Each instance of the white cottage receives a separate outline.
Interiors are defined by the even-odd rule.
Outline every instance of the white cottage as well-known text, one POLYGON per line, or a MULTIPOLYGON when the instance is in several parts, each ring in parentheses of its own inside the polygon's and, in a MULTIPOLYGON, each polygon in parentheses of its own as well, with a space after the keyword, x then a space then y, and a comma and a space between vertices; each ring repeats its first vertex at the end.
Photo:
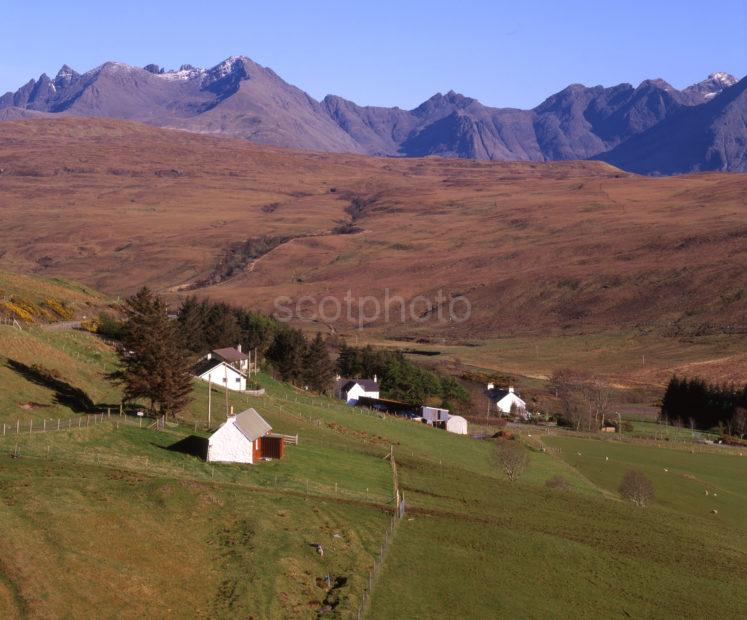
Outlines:
POLYGON ((380 399, 380 390, 377 376, 374 374, 374 379, 347 379, 337 376, 337 393, 340 398, 346 401, 347 405, 356 405, 360 397, 366 397, 380 399))
MULTIPOLYGON (((253 464, 263 456, 263 440, 270 435, 272 428, 259 414, 255 409, 250 408, 234 416, 230 416, 209 438, 208 443, 207 460, 211 462, 229 462, 253 464)), ((273 437, 272 439, 283 439, 273 437)))
POLYGON ((242 352, 242 347, 240 343, 235 347, 230 347, 215 349, 207 357, 217 358, 218 359, 245 373, 249 372, 250 366, 250 357, 242 352))
POLYGON ((524 418, 528 417, 525 401, 520 398, 515 392, 513 386, 506 389, 496 388, 493 383, 487 383, 487 389, 488 397, 494 402, 498 411, 504 413, 514 413, 519 416, 524 418))
POLYGON ((211 354, 209 354, 194 366, 193 371, 196 377, 219 387, 226 387, 230 390, 237 391, 245 391, 247 386, 247 378, 245 373, 228 363, 222 360, 214 358, 211 354))

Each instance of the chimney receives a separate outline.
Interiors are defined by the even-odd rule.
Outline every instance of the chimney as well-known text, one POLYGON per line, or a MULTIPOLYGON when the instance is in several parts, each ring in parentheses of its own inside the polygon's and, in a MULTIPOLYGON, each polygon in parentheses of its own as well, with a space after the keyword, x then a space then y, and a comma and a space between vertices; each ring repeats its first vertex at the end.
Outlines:
POLYGON ((378 379, 377 374, 374 374, 374 383, 378 383, 378 379))
POLYGON ((230 406, 230 416, 233 416, 234 414, 234 407, 232 406, 230 406))
POLYGON ((340 381, 341 380, 341 376, 340 374, 336 374, 336 381, 340 381))
POLYGON ((494 383, 490 382, 491 383, 487 383, 487 390, 489 391, 494 389, 494 383))
POLYGON ((509 393, 514 393, 514 387, 512 386, 511 385, 508 389, 509 393))
POLYGON ((206 360, 211 360, 212 358, 212 353, 208 353, 206 356, 206 360))
POLYGON ((239 342, 239 344, 237 344, 236 349, 239 351, 237 352, 242 352, 242 346, 239 342))

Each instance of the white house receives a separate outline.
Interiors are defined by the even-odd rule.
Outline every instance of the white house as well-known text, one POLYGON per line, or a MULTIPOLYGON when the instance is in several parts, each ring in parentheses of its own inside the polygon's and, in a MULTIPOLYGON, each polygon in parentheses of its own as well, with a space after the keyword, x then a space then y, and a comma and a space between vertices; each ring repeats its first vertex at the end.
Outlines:
POLYGON ((268 436, 272 430, 271 426, 261 417, 255 409, 250 408, 234 416, 230 416, 209 438, 208 443, 207 460, 211 462, 229 462, 253 464, 262 457, 262 438, 268 436))
POLYGON ((366 397, 380 399, 380 390, 377 376, 375 374, 373 379, 347 379, 337 376, 337 393, 340 398, 346 401, 347 405, 355 405, 360 397, 366 397))
POLYGON ((245 373, 224 361, 214 358, 209 354, 194 366, 193 371, 195 376, 204 381, 209 382, 219 387, 226 387, 231 390, 236 391, 245 391, 247 386, 247 378, 245 373))
POLYGON ((249 370, 250 366, 250 357, 242 352, 242 347, 239 343, 235 348, 233 347, 222 348, 216 349, 206 356, 208 359, 212 357, 225 362, 230 365, 246 374, 249 370))
POLYGON ((520 398, 515 392, 513 386, 506 389, 496 388, 493 383, 487 383, 487 392, 489 397, 495 404, 498 411, 504 413, 514 413, 519 416, 524 418, 528 417, 525 401, 520 398))
POLYGON ((446 425, 445 430, 452 433, 463 435, 468 435, 468 422, 464 417, 455 415, 450 415, 446 421, 446 425))

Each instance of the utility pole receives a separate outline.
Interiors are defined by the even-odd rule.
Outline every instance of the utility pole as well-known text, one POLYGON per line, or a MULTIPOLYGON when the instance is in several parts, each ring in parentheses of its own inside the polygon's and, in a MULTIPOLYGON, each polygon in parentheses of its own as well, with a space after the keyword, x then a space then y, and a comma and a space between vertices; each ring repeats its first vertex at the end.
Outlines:
POLYGON ((211 427, 211 411, 212 389, 212 376, 210 373, 208 376, 208 429, 212 428, 211 427))
POLYGON ((229 412, 228 406, 229 408, 228 401, 228 382, 227 367, 224 362, 225 385, 225 407, 226 419, 228 419, 228 410, 229 412))

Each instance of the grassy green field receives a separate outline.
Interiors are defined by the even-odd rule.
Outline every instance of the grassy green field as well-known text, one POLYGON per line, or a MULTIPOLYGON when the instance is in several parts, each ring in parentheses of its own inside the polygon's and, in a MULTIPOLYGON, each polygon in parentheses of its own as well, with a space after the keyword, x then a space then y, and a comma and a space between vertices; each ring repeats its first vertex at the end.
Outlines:
MULTIPOLYGON (((112 348, 91 333, 0 327, 0 422, 7 425, 0 449, 0 618, 102 617, 355 618, 394 508, 392 474, 387 454, 394 452, 407 511, 387 551, 366 615, 373 618, 494 617, 740 617, 747 600, 742 578, 747 572, 747 459, 736 450, 685 443, 689 430, 670 441, 591 439, 524 428, 521 437, 530 465, 518 482, 507 482, 496 462, 494 443, 453 435, 405 420, 382 416, 298 390, 261 373, 264 397, 213 391, 211 427, 221 423, 228 408, 255 407, 278 432, 300 436, 299 446, 287 445, 285 458, 252 466, 213 465, 177 447, 207 437, 208 385, 199 381, 181 421, 158 433, 133 417, 118 417, 119 391, 105 380, 115 361, 112 348), (656 500, 644 509, 621 500, 616 490, 625 470, 642 468, 655 484, 656 500), (67 401, 61 385, 83 390, 103 413, 110 407, 111 417, 79 412, 67 401), (57 372, 59 384, 49 386, 19 372, 17 364, 40 363, 57 372), (24 430, 55 418, 69 421, 69 430, 14 434, 16 419, 24 430), (549 489, 547 480, 560 474, 569 483, 566 490, 549 489), (328 592, 323 578, 328 576, 340 586, 328 592), (311 545, 324 545, 322 558, 311 545)), ((651 434, 647 422, 636 422, 636 433, 651 434)))
POLYGON ((747 451, 742 457, 738 451, 731 450, 723 454, 709 450, 671 449, 660 446, 637 445, 610 440, 605 441, 565 437, 549 437, 545 442, 558 450, 560 458, 584 475, 596 485, 611 492, 615 492, 624 472, 630 469, 640 469, 654 482, 657 508, 665 508, 677 513, 689 515, 692 523, 701 523, 704 529, 709 526, 747 528, 747 451))

